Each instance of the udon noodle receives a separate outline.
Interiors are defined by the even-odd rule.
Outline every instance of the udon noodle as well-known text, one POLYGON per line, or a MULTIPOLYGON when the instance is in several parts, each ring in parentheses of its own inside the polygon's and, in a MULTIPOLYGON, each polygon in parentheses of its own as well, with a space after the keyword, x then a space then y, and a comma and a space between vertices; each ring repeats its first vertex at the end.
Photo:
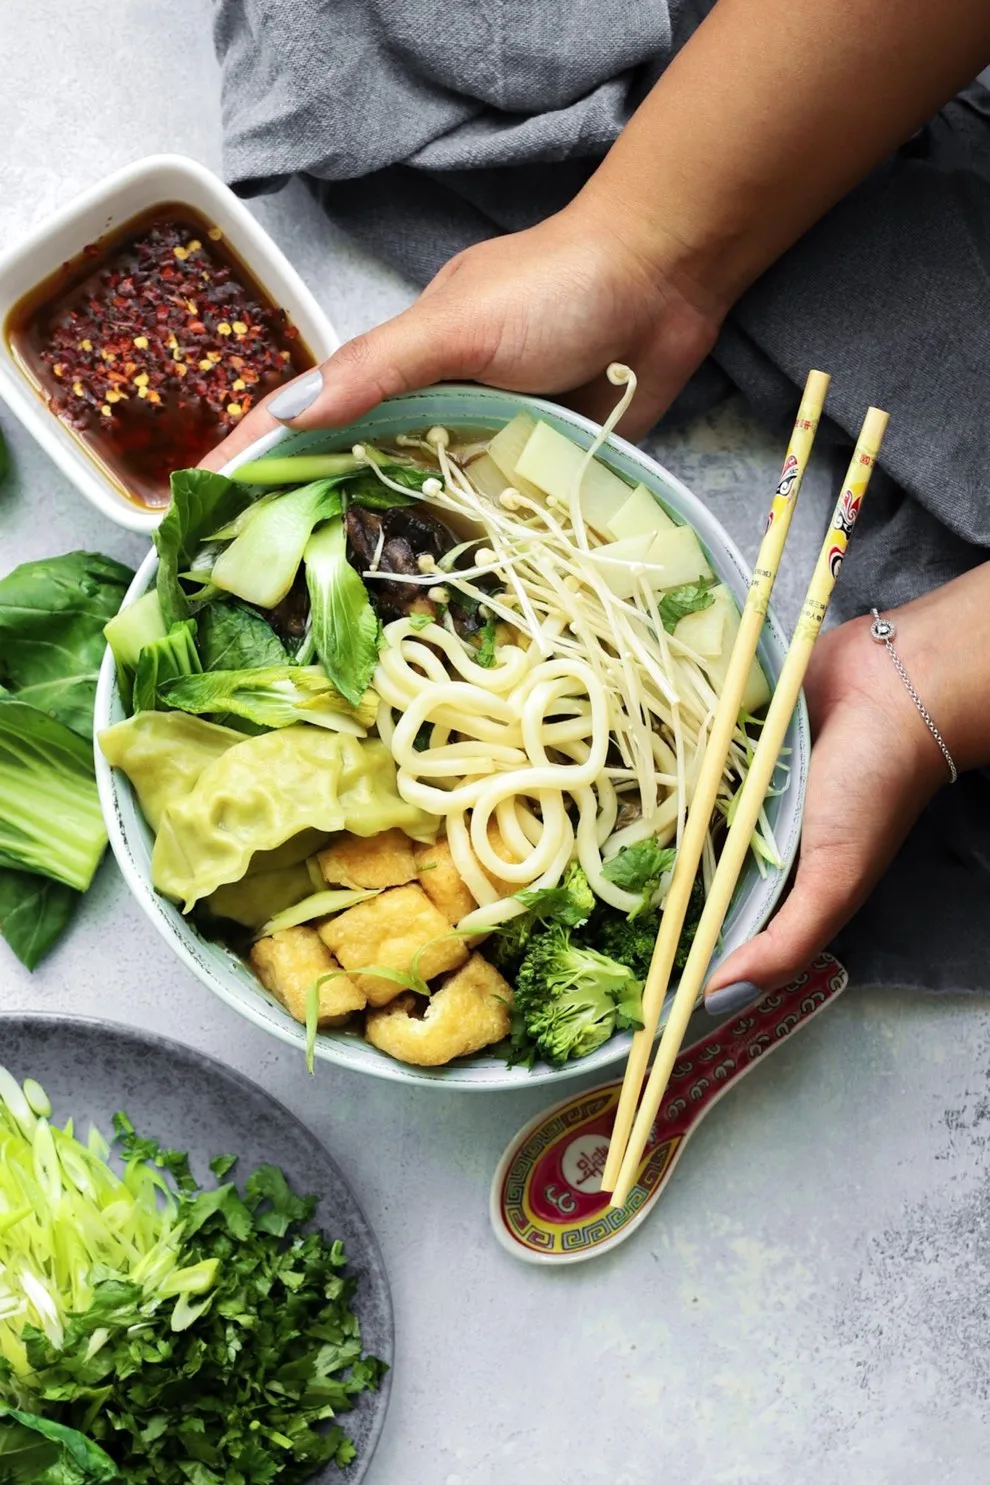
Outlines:
MULTIPOLYGON (((397 764, 399 791, 407 801, 443 818, 454 864, 480 906, 461 921, 459 928, 484 930, 522 911, 520 903, 492 886, 491 875, 518 890, 553 886, 575 854, 596 896, 617 909, 633 913, 642 900, 608 880, 602 868, 622 847, 652 836, 664 844, 679 839, 716 698, 700 658, 666 631, 646 569, 637 574, 631 598, 617 598, 575 499, 568 504, 533 498, 510 486, 493 502, 472 484, 470 452, 458 460, 443 429, 433 429, 425 441, 443 474, 422 489, 428 503, 484 532, 458 549, 458 557, 473 549, 471 566, 425 564, 419 580, 431 598, 447 598, 452 587, 498 622, 492 665, 481 665, 450 622, 417 622, 425 616, 404 617, 386 626, 374 686, 381 699, 377 725, 397 764), (508 856, 497 852, 489 826, 493 820, 508 856)), ((627 405, 634 381, 584 460, 589 461, 627 405)), ((726 769, 726 793, 744 755, 741 731, 726 769)), ((390 580, 372 568, 365 580, 390 580)))

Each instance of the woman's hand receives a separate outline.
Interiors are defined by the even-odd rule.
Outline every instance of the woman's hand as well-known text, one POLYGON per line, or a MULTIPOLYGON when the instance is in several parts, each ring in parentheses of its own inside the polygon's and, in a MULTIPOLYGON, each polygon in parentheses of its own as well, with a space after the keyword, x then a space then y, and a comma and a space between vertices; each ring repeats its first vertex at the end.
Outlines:
POLYGON ((446 379, 474 380, 517 391, 561 396, 600 421, 615 398, 603 377, 609 362, 624 361, 637 372, 641 390, 621 429, 635 439, 661 415, 713 345, 723 317, 744 289, 817 218, 985 64, 990 16, 984 0, 944 0, 938 12, 924 0, 848 0, 825 7, 816 0, 720 0, 661 77, 573 204, 535 228, 474 246, 445 265, 412 309, 344 346, 322 366, 266 399, 203 463, 215 469, 281 421, 297 428, 344 426, 386 397, 446 379))
MULTIPOLYGON (((863 904, 934 792, 948 782, 948 767, 884 648, 869 637, 870 619, 854 620, 822 636, 815 647, 805 687, 814 739, 798 865, 789 894, 765 930, 728 957, 706 985, 706 1008, 714 1015, 730 1013, 795 978, 863 904)), ((984 637, 990 589, 989 563, 887 615, 895 624, 895 648, 960 770, 985 765, 990 757, 990 659, 984 637)))
POLYGON ((472 380, 516 391, 559 395, 599 421, 613 408, 617 395, 602 373, 612 360, 631 365, 639 378, 639 392, 621 431, 638 438, 655 422, 710 350, 728 306, 690 281, 679 246, 651 230, 649 250, 637 243, 630 224, 624 236, 600 214, 597 205, 581 199, 537 227, 474 246, 447 263, 411 309, 346 344, 316 372, 308 373, 261 403, 203 463, 215 469, 281 421, 299 429, 344 426, 384 398, 442 380, 472 380))

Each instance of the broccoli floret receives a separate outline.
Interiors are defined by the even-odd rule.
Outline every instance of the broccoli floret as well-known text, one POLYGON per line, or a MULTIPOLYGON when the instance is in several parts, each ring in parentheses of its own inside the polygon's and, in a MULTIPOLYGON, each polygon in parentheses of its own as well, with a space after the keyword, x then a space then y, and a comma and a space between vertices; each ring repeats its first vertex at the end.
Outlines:
POLYGON ((675 967, 682 970, 685 966, 705 904, 705 893, 703 879, 699 873, 694 882, 675 958, 675 967))
POLYGON ((519 967, 534 931, 540 924, 551 921, 573 927, 586 923, 596 906, 596 900, 583 869, 576 860, 567 866, 560 882, 554 887, 518 892, 517 898, 528 910, 499 926, 490 939, 486 951, 487 958, 508 978, 512 979, 519 967))
POLYGON ((605 907, 596 915, 593 924, 593 942, 603 952, 626 966, 641 980, 645 980, 652 957, 659 928, 659 915, 654 912, 638 915, 630 919, 618 910, 605 907))
POLYGON ((627 966, 591 948, 574 942, 567 927, 556 923, 534 932, 516 977, 514 1047, 516 1054, 523 1052, 524 1035, 546 1061, 556 1065, 590 1054, 616 1031, 642 1025, 641 983, 627 966))
MULTIPOLYGON (((645 981, 659 930, 662 914, 652 911, 628 918, 619 910, 600 904, 590 923, 580 936, 591 942, 600 950, 626 966, 640 979, 645 981)), ((674 969, 684 969, 705 902, 703 879, 699 875, 693 886, 688 908, 674 960, 674 969)))
POLYGON ((485 944, 485 957, 510 981, 514 978, 528 946, 537 921, 529 912, 517 916, 498 926, 485 944))

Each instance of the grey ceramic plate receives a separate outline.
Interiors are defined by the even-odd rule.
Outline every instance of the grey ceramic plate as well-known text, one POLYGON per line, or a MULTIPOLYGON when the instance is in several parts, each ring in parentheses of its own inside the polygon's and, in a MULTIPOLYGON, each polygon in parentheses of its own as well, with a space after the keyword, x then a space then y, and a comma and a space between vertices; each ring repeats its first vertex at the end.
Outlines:
MULTIPOLYGON (((359 1280, 354 1306, 360 1318, 365 1349, 392 1365, 394 1332, 389 1286, 376 1239, 338 1167, 309 1130, 280 1104, 244 1077, 178 1043, 105 1021, 45 1014, 0 1014, 0 1060, 20 1082, 29 1075, 41 1082, 51 1099, 58 1123, 72 1114, 81 1133, 92 1123, 110 1137, 114 1112, 124 1108, 138 1129, 172 1147, 189 1151, 194 1174, 208 1185, 213 1180, 207 1163, 215 1153, 238 1153, 243 1172, 267 1161, 281 1166, 295 1191, 318 1194, 317 1223, 344 1243, 349 1272, 359 1280)), ((333 1465, 312 1478, 321 1485, 339 1482, 355 1485, 364 1478, 385 1419, 391 1374, 387 1373, 378 1392, 363 1394, 353 1412, 340 1419, 359 1451, 354 1464, 343 1473, 333 1465)))

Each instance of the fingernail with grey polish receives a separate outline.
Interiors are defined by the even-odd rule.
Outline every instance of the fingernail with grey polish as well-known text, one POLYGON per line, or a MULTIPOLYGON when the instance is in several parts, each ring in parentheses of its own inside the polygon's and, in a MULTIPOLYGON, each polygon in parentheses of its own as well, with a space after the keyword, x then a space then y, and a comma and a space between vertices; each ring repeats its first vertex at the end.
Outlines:
POLYGON ((730 1015, 743 1009, 762 997, 763 992, 758 985, 748 981, 740 981, 731 983, 712 992, 705 997, 705 1008, 712 1017, 730 1015))
POLYGON ((268 412, 280 421, 289 421, 297 417, 309 408, 319 395, 323 386, 322 371, 318 368, 314 368, 279 392, 267 405, 268 412))

